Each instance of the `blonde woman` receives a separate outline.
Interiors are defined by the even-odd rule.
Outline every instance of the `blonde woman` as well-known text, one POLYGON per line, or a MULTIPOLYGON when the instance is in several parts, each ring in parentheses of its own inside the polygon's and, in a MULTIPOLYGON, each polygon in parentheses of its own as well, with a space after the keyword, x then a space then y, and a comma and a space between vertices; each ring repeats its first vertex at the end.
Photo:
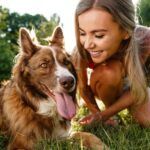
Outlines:
MULTIPOLYGON (((139 123, 144 126, 149 126, 150 122, 150 99, 149 94, 150 92, 147 86, 146 78, 145 77, 145 73, 143 69, 146 62, 150 55, 150 50, 139 50, 137 42, 136 34, 134 34, 135 28, 136 27, 135 20, 135 15, 134 8, 133 4, 131 0, 81 0, 77 6, 75 15, 75 19, 76 39, 77 45, 76 52, 74 52, 74 63, 77 70, 78 75, 79 79, 79 90, 82 97, 85 101, 89 109, 93 112, 91 115, 87 116, 80 121, 81 124, 88 124, 96 120, 106 121, 111 117, 116 114, 123 109, 128 108, 132 115, 135 120, 139 123), (96 97, 104 103, 107 108, 103 111, 99 110, 95 100, 96 97), (87 72, 87 68, 91 68, 92 72, 90 78, 90 83, 88 84, 87 72), (142 55, 147 55, 143 57, 142 55), (138 51, 142 51, 141 53, 138 51), (139 54, 141 55, 139 58, 139 54)), ((150 35, 149 29, 146 29, 149 33, 150 35)))

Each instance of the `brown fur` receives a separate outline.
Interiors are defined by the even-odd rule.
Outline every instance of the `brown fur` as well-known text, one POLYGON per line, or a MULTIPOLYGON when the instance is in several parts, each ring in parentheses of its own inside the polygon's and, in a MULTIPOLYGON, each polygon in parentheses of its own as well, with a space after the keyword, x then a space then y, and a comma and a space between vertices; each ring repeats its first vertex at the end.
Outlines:
MULTIPOLYGON (((13 73, 12 78, 1 90, 0 94, 1 106, 1 112, 5 118, 5 120, 8 122, 4 124, 3 118, 1 122, 4 131, 6 126, 9 123, 10 134, 11 132, 12 140, 9 145, 9 149, 32 149, 36 140, 43 138, 46 138, 54 136, 53 133, 54 128, 57 128, 57 124, 67 132, 68 128, 67 121, 62 118, 60 120, 59 114, 54 110, 54 116, 50 115, 50 116, 39 113, 40 102, 49 100, 53 102, 52 96, 49 98, 44 88, 43 87, 43 83, 47 87, 54 90, 57 83, 56 75, 54 74, 55 66, 51 49, 55 49, 61 53, 62 57, 68 61, 68 66, 66 68, 70 65, 69 69, 72 73, 75 79, 76 77, 75 72, 68 57, 64 52, 62 45, 58 47, 56 43, 50 46, 43 46, 33 43, 26 29, 20 29, 20 42, 21 50, 18 56, 18 59, 13 69, 13 73), (40 65, 40 63, 48 66, 43 66, 43 69, 40 65), (45 59, 43 64, 42 59, 45 59)), ((62 41, 62 37, 59 37, 57 33, 55 33, 52 40, 58 38, 62 41)), ((75 88, 71 95, 75 101, 75 88)), ((60 30, 59 28, 54 32, 58 32, 60 30)), ((59 46, 62 42, 57 42, 59 46)))

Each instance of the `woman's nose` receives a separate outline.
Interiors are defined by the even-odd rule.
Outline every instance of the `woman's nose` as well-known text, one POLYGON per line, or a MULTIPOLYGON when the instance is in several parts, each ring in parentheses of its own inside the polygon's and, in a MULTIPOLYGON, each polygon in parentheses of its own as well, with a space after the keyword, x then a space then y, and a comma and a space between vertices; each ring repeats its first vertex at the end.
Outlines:
POLYGON ((84 42, 84 48, 86 49, 90 49, 94 47, 94 40, 93 42, 92 38, 87 37, 84 42))

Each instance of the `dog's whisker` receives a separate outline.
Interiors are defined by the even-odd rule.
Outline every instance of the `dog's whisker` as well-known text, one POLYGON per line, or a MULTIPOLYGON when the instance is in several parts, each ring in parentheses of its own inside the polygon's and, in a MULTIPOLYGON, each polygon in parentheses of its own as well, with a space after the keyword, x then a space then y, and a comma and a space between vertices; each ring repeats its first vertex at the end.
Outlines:
POLYGON ((52 97, 54 99, 55 96, 52 90, 50 89, 44 84, 40 82, 41 85, 43 89, 49 97, 52 97))

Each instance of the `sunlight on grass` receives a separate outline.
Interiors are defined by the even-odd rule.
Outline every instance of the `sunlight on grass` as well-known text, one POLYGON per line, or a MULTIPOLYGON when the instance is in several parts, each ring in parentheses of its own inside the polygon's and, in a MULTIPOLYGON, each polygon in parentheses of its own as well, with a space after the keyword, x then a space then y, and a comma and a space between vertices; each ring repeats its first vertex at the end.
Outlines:
MULTIPOLYGON (((90 113, 88 109, 84 106, 83 107, 79 109, 78 113, 74 119, 72 123, 73 129, 76 131, 87 131, 92 133, 99 137, 105 144, 109 146, 110 150, 148 150, 148 149, 150 146, 150 141, 149 143, 150 135, 150 129, 148 128, 141 128, 138 124, 134 123, 132 119, 127 110, 125 110, 119 113, 119 114, 121 121, 123 121, 122 125, 119 125, 115 127, 110 126, 102 124, 101 122, 93 123, 92 125, 84 126, 80 126, 78 122, 78 120, 89 113, 90 113)), ((63 140, 61 141, 52 141, 48 143, 47 142, 49 149, 51 146, 51 150, 83 150, 87 149, 82 146, 82 141, 63 140)))
MULTIPOLYGON (((110 150, 148 150, 150 146, 150 141, 149 143, 150 135, 150 129, 148 128, 141 128, 138 124, 134 123, 132 119, 127 110, 125 110, 119 113, 119 119, 121 119, 121 124, 115 127, 110 126, 100 123, 102 122, 97 122, 87 126, 83 126, 79 125, 78 120, 84 116, 90 113, 88 109, 84 106, 79 109, 77 114, 75 118, 73 119, 72 124, 74 131, 85 131, 90 132, 94 134, 100 138, 108 147, 109 145, 110 150)), ((84 148, 82 142, 82 141, 71 139, 65 139, 61 140, 41 140, 36 146, 36 150, 86 150, 85 146, 84 148)), ((4 150, 7 148, 5 147, 7 139, 6 137, 0 136, 0 150, 4 150)))

